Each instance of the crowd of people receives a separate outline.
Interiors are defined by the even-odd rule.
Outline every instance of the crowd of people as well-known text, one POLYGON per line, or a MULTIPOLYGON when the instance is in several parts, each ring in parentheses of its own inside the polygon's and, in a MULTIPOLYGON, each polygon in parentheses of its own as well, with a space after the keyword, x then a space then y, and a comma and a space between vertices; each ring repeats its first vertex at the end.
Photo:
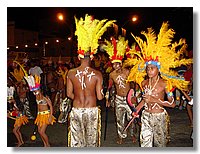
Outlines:
POLYGON ((118 138, 116 142, 122 144, 128 133, 125 125, 126 121, 130 123, 131 129, 129 129, 133 144, 137 141, 134 129, 136 123, 140 128, 140 147, 166 147, 169 139, 169 117, 165 107, 175 108, 176 104, 175 89, 179 89, 189 103, 187 109, 192 127, 192 82, 193 82, 191 73, 192 57, 183 56, 187 46, 186 42, 182 39, 177 43, 171 43, 174 33, 167 22, 163 23, 157 40, 156 35, 152 33, 153 29, 148 29, 148 32, 143 32, 147 40, 133 36, 137 44, 129 47, 128 40, 121 36, 106 41, 102 47, 103 51, 99 51, 98 39, 116 20, 100 20, 94 19, 87 14, 84 18, 79 19, 75 18, 76 28, 75 34, 78 39, 78 56, 79 64, 72 61, 68 64, 59 60, 56 64, 50 60, 46 65, 41 65, 40 61, 35 61, 31 60, 25 63, 14 60, 8 67, 7 84, 8 94, 7 98, 8 106, 8 117, 16 120, 13 131, 18 141, 17 147, 24 144, 20 130, 21 126, 26 124, 30 120, 35 119, 35 123, 45 148, 50 146, 46 130, 47 126, 56 122, 61 123, 68 122, 69 131, 68 134, 68 147, 101 147, 101 109, 97 105, 97 101, 106 98, 106 102, 105 107, 113 107, 115 110, 117 134, 118 138), (177 75, 177 71, 172 69, 183 65, 189 68, 184 78, 177 75), (37 117, 33 113, 33 103, 37 109, 37 117))

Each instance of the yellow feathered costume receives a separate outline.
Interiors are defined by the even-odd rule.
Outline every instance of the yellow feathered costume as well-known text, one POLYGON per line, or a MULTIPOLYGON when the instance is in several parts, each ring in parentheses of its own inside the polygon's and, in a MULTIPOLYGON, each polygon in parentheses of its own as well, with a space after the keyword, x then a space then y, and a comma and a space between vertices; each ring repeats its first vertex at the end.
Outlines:
POLYGON ((107 21, 107 19, 104 19, 100 21, 96 19, 93 19, 91 15, 90 17, 87 13, 85 16, 85 20, 82 18, 81 17, 79 21, 75 16, 75 20, 76 28, 75 35, 77 36, 78 44, 78 53, 80 57, 80 58, 84 58, 84 53, 88 52, 88 51, 92 52, 90 54, 92 57, 94 53, 95 55, 97 51, 97 49, 99 45, 98 41, 107 29, 109 26, 110 28, 115 21, 116 20, 107 21))
POLYGON ((105 39, 105 43, 108 45, 103 45, 102 48, 106 51, 109 56, 109 58, 111 61, 111 63, 118 62, 120 62, 121 63, 124 57, 124 55, 127 49, 128 45, 128 40, 125 40, 125 38, 120 36, 119 36, 117 41, 113 36, 111 42, 106 40, 105 39))
POLYGON ((129 81, 133 81, 139 84, 142 89, 141 82, 145 79, 143 78, 147 75, 146 70, 146 65, 151 64, 156 65, 158 68, 160 72, 161 77, 167 81, 167 86, 168 92, 172 93, 172 89, 176 87, 181 90, 187 90, 187 87, 189 82, 184 80, 184 78, 179 77, 177 71, 173 70, 172 68, 180 67, 182 65, 188 65, 192 63, 193 61, 194 60, 190 59, 181 58, 181 55, 185 52, 187 47, 186 40, 181 38, 178 42, 176 42, 172 43, 172 39, 174 38, 175 32, 172 28, 168 28, 169 26, 168 22, 163 22, 159 33, 157 37, 152 28, 148 28, 147 32, 142 31, 141 34, 143 34, 146 38, 146 40, 143 40, 139 37, 137 37, 132 34, 132 35, 136 41, 140 48, 140 51, 136 51, 135 48, 131 49, 128 53, 134 55, 132 54, 136 55, 136 58, 128 58, 124 63, 125 66, 133 66, 131 70, 127 80, 129 81))
POLYGON ((23 67, 18 61, 14 60, 13 63, 15 63, 20 66, 19 70, 15 68, 14 71, 15 72, 10 72, 15 78, 18 82, 21 82, 26 74, 23 72, 26 72, 23 67))

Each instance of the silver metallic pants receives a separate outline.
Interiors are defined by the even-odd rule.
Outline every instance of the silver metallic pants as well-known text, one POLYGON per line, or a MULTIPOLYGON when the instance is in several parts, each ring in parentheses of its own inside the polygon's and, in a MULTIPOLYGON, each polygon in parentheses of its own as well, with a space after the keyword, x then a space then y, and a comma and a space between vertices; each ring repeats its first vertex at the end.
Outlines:
POLYGON ((168 134, 169 118, 167 113, 165 110, 161 113, 151 113, 144 110, 143 109, 141 119, 142 127, 141 125, 140 141, 141 147, 166 147, 168 136, 169 138, 168 134))
POLYGON ((71 108, 71 104, 72 100, 66 97, 62 102, 60 105, 60 114, 58 118, 58 122, 60 123, 64 123, 67 122, 68 118, 68 114, 70 113, 71 108))
POLYGON ((70 113, 70 128, 68 136, 69 142, 69 147, 99 147, 100 145, 101 127, 101 123, 100 110, 98 107, 95 107, 91 108, 72 108, 71 112, 70 113))
POLYGON ((56 112, 59 111, 59 107, 63 100, 63 97, 62 99, 63 95, 62 90, 61 90, 57 92, 55 98, 53 107, 56 112), (58 98, 59 98, 59 99, 58 100, 58 98))
POLYGON ((29 100, 26 98, 20 98, 20 101, 23 103, 24 107, 24 111, 25 115, 29 118, 27 119, 34 119, 34 118, 31 113, 30 108, 29 100))
MULTIPOLYGON (((125 125, 125 118, 126 116, 128 121, 130 121, 132 118, 131 112, 132 114, 132 112, 130 108, 127 103, 126 98, 127 97, 123 97, 116 95, 115 102, 116 105, 115 108, 117 123, 117 132, 120 138, 126 138, 127 136, 127 132, 125 131, 123 131, 126 126, 125 125)), ((133 135, 133 123, 132 122, 130 133, 132 137, 133 135)))

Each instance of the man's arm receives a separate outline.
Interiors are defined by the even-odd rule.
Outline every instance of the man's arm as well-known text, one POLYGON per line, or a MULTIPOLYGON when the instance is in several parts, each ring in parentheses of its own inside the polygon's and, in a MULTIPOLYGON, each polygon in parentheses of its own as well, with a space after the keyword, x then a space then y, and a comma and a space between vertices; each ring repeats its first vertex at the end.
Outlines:
MULTIPOLYGON (((67 97, 71 98, 73 100, 74 99, 73 86, 71 79, 70 80, 69 76, 67 76, 67 97)), ((68 73, 70 73, 69 71, 68 73)))
POLYGON ((182 91, 182 92, 186 98, 187 100, 191 101, 192 98, 184 91, 182 91))
POLYGON ((109 107, 110 105, 109 98, 109 94, 110 88, 111 88, 113 84, 113 81, 110 73, 109 77, 109 81, 108 86, 105 97, 106 99, 106 107, 109 107))
POLYGON ((103 89, 103 85, 102 87, 103 82, 103 78, 101 73, 99 71, 99 74, 97 78, 97 82, 96 89, 97 98, 98 100, 102 100, 104 98, 103 89))
POLYGON ((167 97, 168 101, 163 101, 159 99, 158 99, 160 104, 167 107, 172 107, 173 109, 176 105, 176 102, 175 104, 173 93, 171 91, 169 92, 166 87, 165 85, 165 92, 167 95, 167 97))

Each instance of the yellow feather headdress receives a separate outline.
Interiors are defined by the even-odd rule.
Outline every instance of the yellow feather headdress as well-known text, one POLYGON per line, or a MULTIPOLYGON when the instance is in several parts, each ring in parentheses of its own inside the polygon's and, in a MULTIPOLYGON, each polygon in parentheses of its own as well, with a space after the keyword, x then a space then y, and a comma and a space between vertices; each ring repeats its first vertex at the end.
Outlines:
POLYGON ((107 21, 107 19, 104 19, 100 21, 96 19, 93 19, 91 15, 90 17, 87 13, 85 16, 85 20, 82 18, 81 17, 79 21, 75 16, 75 20, 76 28, 75 35, 77 36, 78 44, 78 53, 81 58, 84 58, 84 53, 88 52, 88 51, 92 52, 90 54, 91 56, 97 52, 97 49, 99 45, 98 42, 99 39, 104 33, 107 29, 109 26, 110 28, 115 21, 116 20, 107 21))
POLYGON ((141 32, 146 38, 146 40, 143 40, 139 37, 137 37, 132 34, 140 48, 140 51, 136 51, 132 49, 128 52, 131 54, 135 54, 137 58, 130 58, 128 59, 123 63, 127 66, 133 66, 128 77, 128 81, 132 81, 137 82, 140 86, 142 89, 141 84, 142 80, 143 81, 145 76, 147 75, 146 71, 146 67, 148 64, 152 64, 157 66, 160 72, 161 77, 167 81, 167 89, 172 95, 172 90, 176 87, 181 90, 186 90, 189 82, 184 80, 184 78, 179 77, 177 71, 176 71, 171 68, 175 68, 178 67, 182 65, 188 65, 192 63, 193 61, 194 60, 190 59, 181 58, 181 55, 185 52, 187 47, 186 40, 181 38, 178 43, 176 42, 172 43, 172 38, 173 40, 175 32, 172 28, 168 28, 169 25, 168 22, 163 22, 159 33, 157 37, 152 28, 148 28, 147 32, 141 32))
POLYGON ((10 72, 15 78, 18 82, 22 81, 24 77, 25 73, 24 72, 24 68, 23 67, 18 61, 14 60, 13 63, 15 63, 21 67, 18 69, 14 69, 14 71, 12 72, 10 72))
POLYGON ((111 42, 106 40, 105 39, 105 43, 108 45, 103 45, 102 48, 107 52, 112 63, 116 62, 120 62, 121 63, 128 46, 128 40, 125 40, 125 38, 120 36, 119 36, 117 41, 113 36, 111 42))

